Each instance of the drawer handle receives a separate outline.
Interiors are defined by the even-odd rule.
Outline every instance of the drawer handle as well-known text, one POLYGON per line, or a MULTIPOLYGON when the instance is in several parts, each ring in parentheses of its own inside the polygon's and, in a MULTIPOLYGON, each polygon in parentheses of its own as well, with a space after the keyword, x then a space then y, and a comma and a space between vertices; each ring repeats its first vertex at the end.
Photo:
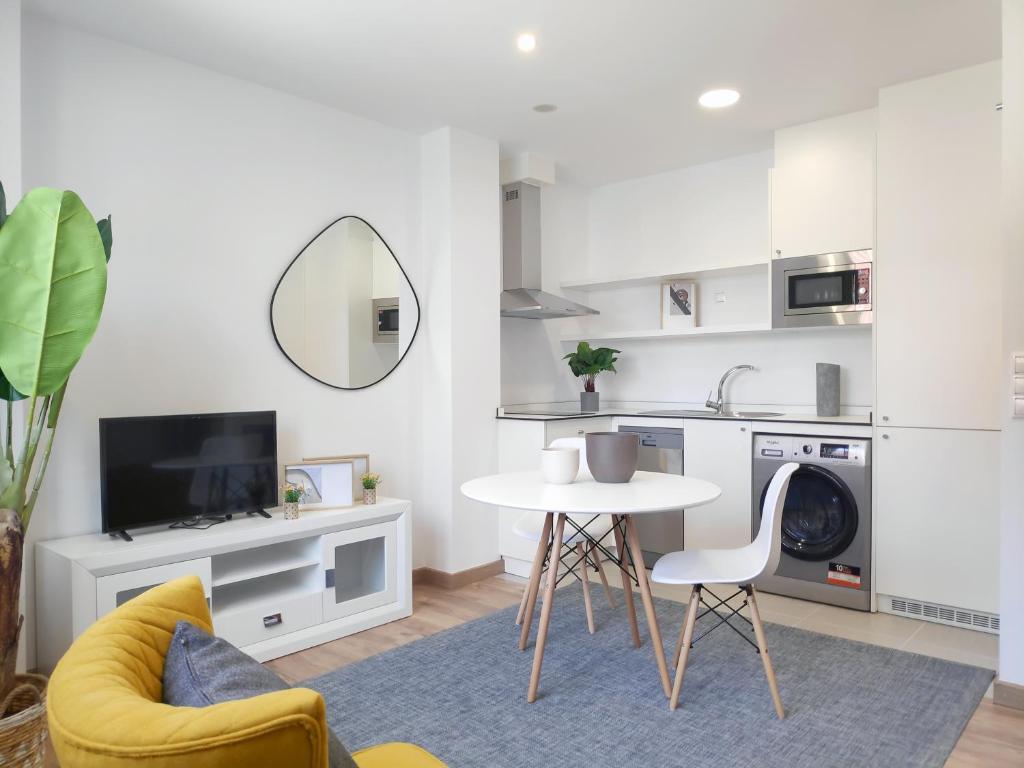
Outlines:
POLYGON ((268 628, 279 625, 283 622, 281 613, 277 613, 263 617, 263 623, 265 628, 268 628))

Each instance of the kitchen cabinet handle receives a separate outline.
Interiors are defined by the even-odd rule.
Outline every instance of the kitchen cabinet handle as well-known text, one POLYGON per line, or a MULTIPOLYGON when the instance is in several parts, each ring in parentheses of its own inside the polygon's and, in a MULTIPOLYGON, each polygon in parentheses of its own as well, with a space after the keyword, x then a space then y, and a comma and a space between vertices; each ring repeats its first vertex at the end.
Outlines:
POLYGON ((887 416, 883 416, 882 419, 883 421, 887 422, 889 421, 889 417, 887 416))
POLYGON ((279 625, 283 622, 281 613, 277 613, 263 617, 263 623, 265 628, 269 628, 278 625, 279 625))
POLYGON ((583 429, 578 429, 577 431, 577 435, 584 435, 585 433, 583 429))
POLYGON ((883 432, 882 437, 884 440, 888 440, 890 436, 889 435, 888 433, 884 433, 883 432))
POLYGON ((740 431, 742 432, 746 432, 747 430, 747 428, 745 427, 740 427, 740 431))
POLYGON ((781 256, 782 252, 780 249, 776 249, 775 254, 776 252, 776 256, 781 256))

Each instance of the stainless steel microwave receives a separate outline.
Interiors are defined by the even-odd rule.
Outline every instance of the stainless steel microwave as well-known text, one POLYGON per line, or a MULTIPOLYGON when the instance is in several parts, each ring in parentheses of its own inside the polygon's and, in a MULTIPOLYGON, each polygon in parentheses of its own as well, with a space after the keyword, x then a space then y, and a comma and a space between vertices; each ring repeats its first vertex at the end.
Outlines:
POLYGON ((399 343, 399 298, 395 298, 381 298, 373 300, 373 314, 372 318, 373 328, 373 343, 399 343))
POLYGON ((872 249, 779 259, 772 261, 772 327, 779 328, 862 324, 872 324, 872 249))

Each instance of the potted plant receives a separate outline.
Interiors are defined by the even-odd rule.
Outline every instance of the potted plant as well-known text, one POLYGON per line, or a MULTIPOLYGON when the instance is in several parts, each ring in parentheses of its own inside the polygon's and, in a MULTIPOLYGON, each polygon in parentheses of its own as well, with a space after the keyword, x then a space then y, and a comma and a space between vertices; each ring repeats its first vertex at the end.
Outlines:
POLYGON ((595 389, 595 379, 597 375, 605 371, 616 372, 614 364, 618 360, 615 356, 620 350, 601 347, 596 349, 591 347, 587 341, 581 341, 578 345, 576 351, 566 355, 563 359, 568 360, 569 367, 574 376, 583 378, 584 390, 580 395, 581 411, 587 413, 597 412, 599 408, 599 394, 595 389))
POLYGON ((299 505, 307 493, 305 487, 291 483, 286 483, 282 486, 283 496, 284 519, 298 519, 299 515, 299 505))
POLYGON ((375 504, 377 500, 376 490, 381 481, 381 477, 378 473, 367 472, 360 477, 363 489, 363 504, 375 504))
POLYGON ((0 458, 0 765, 39 765, 46 736, 45 677, 16 674, 17 651, 22 621, 19 601, 24 540, 51 455, 56 429, 70 374, 96 331, 104 303, 112 239, 110 217, 97 222, 74 192, 43 188, 30 191, 8 217, 3 189, 0 185, 0 435, 4 436, 0 458))

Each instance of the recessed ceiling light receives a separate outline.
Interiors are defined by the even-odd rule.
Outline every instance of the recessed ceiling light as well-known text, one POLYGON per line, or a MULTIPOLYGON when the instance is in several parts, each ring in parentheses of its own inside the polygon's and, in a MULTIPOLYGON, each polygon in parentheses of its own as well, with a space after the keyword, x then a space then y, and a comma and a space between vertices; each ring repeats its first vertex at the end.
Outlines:
POLYGON ((553 104, 549 104, 548 103, 535 105, 532 109, 536 112, 541 113, 548 113, 553 112, 557 110, 557 106, 553 104))
POLYGON ((699 98, 700 105, 706 108, 716 109, 731 106, 738 102, 740 95, 738 91, 731 89, 715 89, 704 92, 699 98))
POLYGON ((532 52, 536 46, 536 37, 530 33, 523 33, 518 36, 516 43, 519 50, 523 52, 532 52))

